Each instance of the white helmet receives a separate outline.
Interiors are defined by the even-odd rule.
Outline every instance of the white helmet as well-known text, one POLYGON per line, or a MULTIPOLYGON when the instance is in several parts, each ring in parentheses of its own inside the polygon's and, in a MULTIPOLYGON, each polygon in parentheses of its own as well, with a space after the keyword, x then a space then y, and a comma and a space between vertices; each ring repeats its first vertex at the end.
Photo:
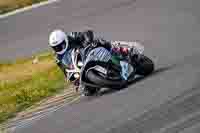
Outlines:
POLYGON ((50 34, 49 39, 49 44, 52 48, 57 54, 62 54, 67 50, 68 46, 68 42, 67 35, 61 30, 55 30, 50 34))

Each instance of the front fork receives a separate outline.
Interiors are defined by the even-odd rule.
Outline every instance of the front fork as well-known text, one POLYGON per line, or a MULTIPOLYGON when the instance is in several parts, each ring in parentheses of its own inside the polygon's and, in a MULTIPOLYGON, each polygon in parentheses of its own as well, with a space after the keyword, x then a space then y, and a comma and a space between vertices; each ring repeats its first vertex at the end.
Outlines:
POLYGON ((76 79, 74 82, 74 84, 76 92, 78 92, 80 83, 80 80, 79 82, 80 79, 76 79))

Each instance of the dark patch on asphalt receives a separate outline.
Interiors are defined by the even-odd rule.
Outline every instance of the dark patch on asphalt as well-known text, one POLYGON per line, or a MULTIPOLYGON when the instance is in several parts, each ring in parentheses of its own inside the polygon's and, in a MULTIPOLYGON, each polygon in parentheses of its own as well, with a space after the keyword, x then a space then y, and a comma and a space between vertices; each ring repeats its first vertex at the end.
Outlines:
MULTIPOLYGON (((133 133, 148 133, 159 130, 159 129, 164 127, 164 126, 176 121, 180 120, 183 117, 185 117, 196 112, 200 111, 200 89, 198 88, 193 88, 184 92, 183 94, 178 96, 163 104, 158 107, 148 111, 136 118, 132 118, 132 119, 117 127, 111 129, 110 132, 115 133, 127 133, 130 131, 133 133)), ((199 119, 194 121, 196 122, 195 123, 199 121, 199 119)))
POLYGON ((176 125, 176 124, 173 126, 166 129, 163 129, 165 130, 161 133, 179 133, 184 130, 193 126, 200 123, 200 113, 199 111, 197 115, 195 115, 191 116, 191 117, 184 121, 179 124, 176 125))

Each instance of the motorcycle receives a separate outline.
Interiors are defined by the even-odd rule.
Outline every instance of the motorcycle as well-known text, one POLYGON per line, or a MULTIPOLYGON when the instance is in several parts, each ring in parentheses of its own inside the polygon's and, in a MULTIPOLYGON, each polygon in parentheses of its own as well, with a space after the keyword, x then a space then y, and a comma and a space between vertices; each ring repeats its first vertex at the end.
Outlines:
POLYGON ((83 65, 83 61, 78 49, 73 49, 71 55, 71 57, 72 63, 70 67, 65 69, 65 71, 67 75, 67 78, 68 76, 70 82, 71 82, 75 85, 76 89, 77 92, 78 90, 78 88, 80 84, 79 79, 80 81, 80 76, 81 68, 83 65))
POLYGON ((81 58, 80 54, 77 49, 73 49, 72 55, 73 69, 69 70, 65 70, 69 73, 71 73, 78 83, 79 89, 81 89, 84 95, 88 96, 93 95, 98 92, 101 88, 105 88, 120 89, 127 86, 128 83, 134 80, 136 75, 144 76, 148 75, 154 71, 154 64, 151 59, 144 55, 144 46, 137 42, 130 42, 116 41, 111 42, 113 46, 112 50, 117 50, 114 52, 110 51, 103 47, 97 47, 91 50, 88 54, 85 59, 81 58))

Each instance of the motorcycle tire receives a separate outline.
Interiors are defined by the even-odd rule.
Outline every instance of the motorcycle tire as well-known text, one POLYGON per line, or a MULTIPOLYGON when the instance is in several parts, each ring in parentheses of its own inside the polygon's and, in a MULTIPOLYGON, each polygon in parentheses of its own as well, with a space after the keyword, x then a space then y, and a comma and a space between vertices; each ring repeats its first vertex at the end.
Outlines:
POLYGON ((118 80, 109 80, 104 78, 94 70, 89 70, 87 74, 87 76, 88 80, 89 80, 94 83, 94 84, 99 85, 102 87, 102 85, 105 87, 107 87, 115 89, 120 89, 126 86, 127 85, 126 81, 118 80))
POLYGON ((100 89, 101 88, 97 88, 86 86, 84 91, 84 95, 87 96, 92 96, 96 94, 97 94, 100 89))
POLYGON ((139 61, 138 61, 136 70, 136 74, 144 76, 146 76, 150 74, 154 71, 154 64, 152 60, 146 56, 142 56, 139 61))

